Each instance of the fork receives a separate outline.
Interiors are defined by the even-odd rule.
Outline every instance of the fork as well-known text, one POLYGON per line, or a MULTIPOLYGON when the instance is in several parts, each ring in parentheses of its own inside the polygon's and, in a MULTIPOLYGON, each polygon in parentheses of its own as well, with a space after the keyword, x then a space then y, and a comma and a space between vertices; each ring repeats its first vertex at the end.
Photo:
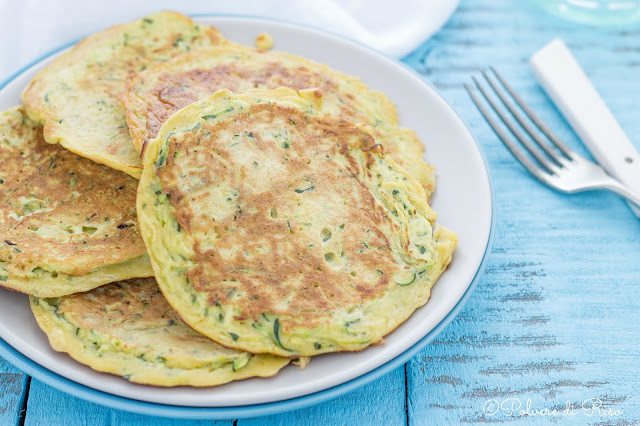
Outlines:
POLYGON ((522 99, 499 73, 492 67, 481 72, 488 85, 483 85, 476 77, 472 77, 475 86, 484 100, 520 144, 516 143, 491 115, 472 87, 464 82, 464 87, 473 102, 489 125, 513 156, 535 177, 550 187, 565 193, 575 193, 598 189, 609 190, 640 206, 640 194, 635 194, 619 181, 606 173, 602 167, 572 150, 562 142, 522 99), (490 95, 488 91, 492 91, 502 105, 490 95), (531 157, 527 156, 526 151, 531 157))

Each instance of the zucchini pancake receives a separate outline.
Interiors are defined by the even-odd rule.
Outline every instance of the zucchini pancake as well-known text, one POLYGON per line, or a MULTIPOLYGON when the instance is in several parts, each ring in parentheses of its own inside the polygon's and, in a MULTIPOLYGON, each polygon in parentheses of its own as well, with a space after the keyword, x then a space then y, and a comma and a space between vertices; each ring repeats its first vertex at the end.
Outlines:
POLYGON ((137 181, 124 174, 76 155, 58 146, 44 143, 41 127, 27 117, 20 106, 0 113, 0 236, 0 286, 42 297, 54 297, 89 290, 104 284, 128 278, 153 276, 153 272, 136 222, 135 203, 137 181))
POLYGON ((77 154, 139 178, 141 165, 138 154, 132 145, 125 119, 124 109, 120 98, 124 90, 124 81, 129 74, 138 72, 156 63, 163 62, 179 54, 191 50, 222 43, 223 39, 215 29, 194 23, 190 18, 175 12, 162 12, 125 24, 119 25, 89 36, 68 51, 60 55, 34 77, 25 90, 22 97, 28 115, 44 126, 44 139, 50 143, 58 143, 77 154))
POLYGON ((326 66, 301 57, 282 52, 265 51, 237 45, 226 44, 198 50, 177 56, 173 60, 151 67, 127 79, 125 93, 123 97, 126 113, 126 118, 135 148, 140 152, 148 140, 154 138, 164 121, 181 108, 193 102, 207 98, 218 89, 228 89, 238 94, 254 88, 271 89, 287 87, 303 91, 308 97, 321 96, 321 110, 357 124, 369 127, 375 132, 382 128, 386 132, 394 132, 393 143, 386 145, 386 154, 400 163, 431 192, 434 186, 433 169, 424 162, 414 160, 423 156, 424 147, 413 131, 397 127, 397 116, 395 107, 383 93, 369 89, 361 80, 336 71, 326 66))
POLYGON ((255 355, 226 348, 197 333, 183 323, 169 306, 152 278, 113 283, 84 293, 57 298, 44 299, 31 297, 31 308, 39 325, 47 335, 51 345, 56 351, 68 353, 72 358, 98 371, 119 375, 132 382, 162 386, 213 386, 254 376, 266 377, 272 376, 289 363, 290 359, 268 355, 255 355))
POLYGON ((426 190, 408 170, 384 152, 394 141, 395 132, 379 128, 375 133, 322 111, 322 99, 311 99, 289 88, 272 90, 252 90, 238 96, 227 90, 218 91, 208 98, 189 105, 170 117, 147 146, 137 200, 138 219, 158 283, 165 297, 189 326, 219 343, 235 349, 293 357, 340 351, 357 351, 379 342, 429 300, 431 287, 449 263, 456 245, 456 235, 435 223, 435 214, 428 204, 426 190))

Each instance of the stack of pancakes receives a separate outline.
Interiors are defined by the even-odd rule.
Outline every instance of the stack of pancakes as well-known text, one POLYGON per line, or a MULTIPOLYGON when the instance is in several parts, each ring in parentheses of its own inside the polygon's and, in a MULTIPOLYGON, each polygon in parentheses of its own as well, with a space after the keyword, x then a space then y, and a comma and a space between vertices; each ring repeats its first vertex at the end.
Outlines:
POLYGON ((54 348, 99 371, 119 375, 133 382, 164 386, 212 386, 243 378, 272 375, 294 359, 304 366, 310 356, 331 352, 361 350, 380 341, 428 301, 432 286, 450 262, 456 243, 456 235, 435 223, 436 215, 427 202, 434 189, 434 170, 422 160, 423 146, 412 131, 399 126, 394 105, 381 93, 371 90, 359 80, 303 58, 265 49, 269 37, 262 35, 258 49, 227 41, 216 30, 173 12, 162 12, 94 34, 59 56, 35 76, 23 93, 23 104, 0 115, 0 230, 0 285, 29 294, 34 315, 54 348))

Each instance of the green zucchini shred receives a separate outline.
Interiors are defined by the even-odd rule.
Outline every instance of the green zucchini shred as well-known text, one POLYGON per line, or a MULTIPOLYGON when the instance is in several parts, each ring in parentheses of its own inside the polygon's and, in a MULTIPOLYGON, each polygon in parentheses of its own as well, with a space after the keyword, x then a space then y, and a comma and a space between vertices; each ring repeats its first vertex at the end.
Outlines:
POLYGON ((306 188, 296 188, 295 191, 297 193, 303 193, 308 191, 312 191, 315 190, 315 187, 316 186, 312 185, 306 188))
POLYGON ((163 143, 155 163, 155 167, 158 168, 163 167, 166 163, 169 147, 169 141, 171 137, 176 133, 174 132, 170 132, 163 143))
POLYGON ((273 324, 273 331, 275 343, 281 348, 284 350, 291 352, 291 350, 283 346, 283 345, 280 339, 280 325, 279 320, 280 319, 276 318, 273 324))
POLYGON ((402 286, 406 286, 411 284, 415 281, 417 276, 415 271, 412 271, 411 276, 410 278, 406 279, 398 279, 394 278, 394 281, 397 285, 402 286))

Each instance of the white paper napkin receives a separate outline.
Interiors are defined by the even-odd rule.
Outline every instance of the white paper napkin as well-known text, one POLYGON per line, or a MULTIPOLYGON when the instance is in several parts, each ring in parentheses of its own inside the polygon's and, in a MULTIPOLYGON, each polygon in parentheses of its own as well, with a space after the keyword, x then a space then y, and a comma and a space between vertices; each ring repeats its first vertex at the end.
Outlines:
POLYGON ((4 36, 0 42, 0 81, 42 54, 65 43, 115 23, 124 22, 149 13, 163 9, 177 10, 187 14, 204 13, 239 14, 267 17, 313 26, 335 32, 359 41, 393 57, 400 57, 410 52, 432 35, 446 22, 457 6, 459 0, 231 0, 206 1, 186 0, 109 0, 105 1, 69 0, 46 1, 42 0, 26 0, 20 1, 0 0, 0 23, 4 36))

